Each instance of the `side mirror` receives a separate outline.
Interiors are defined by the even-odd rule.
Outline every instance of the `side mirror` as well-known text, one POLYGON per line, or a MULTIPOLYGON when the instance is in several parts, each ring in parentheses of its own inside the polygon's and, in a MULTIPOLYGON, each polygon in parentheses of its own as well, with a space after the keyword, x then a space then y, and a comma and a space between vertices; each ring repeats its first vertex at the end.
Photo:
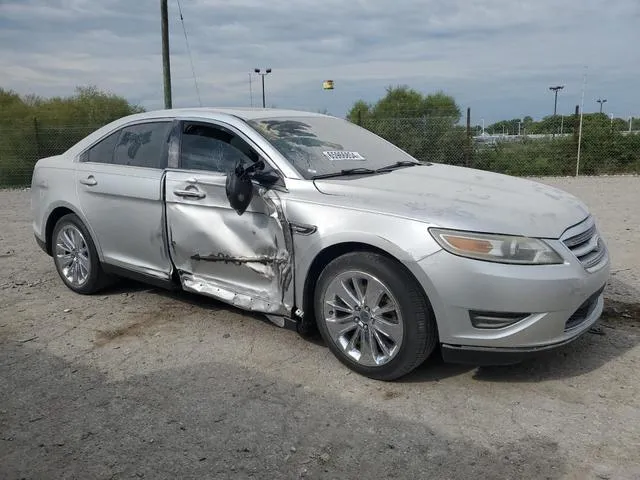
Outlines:
POLYGON ((228 173, 226 181, 226 194, 232 208, 236 211, 238 215, 242 215, 246 210, 252 200, 253 192, 253 185, 248 170, 246 170, 239 164, 233 171, 228 173))

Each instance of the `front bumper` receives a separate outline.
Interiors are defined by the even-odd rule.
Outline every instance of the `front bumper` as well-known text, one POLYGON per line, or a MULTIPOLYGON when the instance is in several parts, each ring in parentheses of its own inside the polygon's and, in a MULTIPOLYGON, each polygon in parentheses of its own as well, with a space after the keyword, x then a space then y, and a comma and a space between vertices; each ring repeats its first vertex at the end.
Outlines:
POLYGON ((495 364, 514 363, 533 354, 570 343, 588 330, 600 318, 603 308, 603 290, 610 274, 610 261, 607 253, 596 267, 587 269, 558 241, 551 245, 564 256, 565 262, 559 265, 533 266, 508 265, 468 259, 440 251, 417 262, 415 273, 430 299, 438 326, 439 335, 445 360, 458 361, 480 364, 495 364), (475 328, 471 322, 470 311, 522 313, 524 318, 513 324, 500 328, 475 328))
POLYGON ((503 365, 515 364, 536 356, 541 353, 557 349, 574 341, 588 331, 591 326, 596 323, 602 313, 604 300, 600 290, 594 294, 595 298, 589 299, 585 302, 589 307, 589 315, 581 323, 580 327, 573 331, 573 335, 566 339, 557 343, 535 347, 513 348, 498 347, 498 348, 486 347, 453 345, 441 344, 441 350, 444 361, 451 363, 471 364, 476 366, 503 365))

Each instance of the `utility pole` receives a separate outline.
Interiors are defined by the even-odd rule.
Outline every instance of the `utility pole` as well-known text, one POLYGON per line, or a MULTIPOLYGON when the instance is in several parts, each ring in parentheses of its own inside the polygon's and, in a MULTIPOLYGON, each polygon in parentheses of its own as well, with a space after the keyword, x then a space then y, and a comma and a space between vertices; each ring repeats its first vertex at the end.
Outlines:
POLYGON ((549 90, 554 91, 555 95, 554 106, 554 117, 556 116, 557 108, 557 101, 558 91, 563 89, 564 87, 564 85, 559 85, 557 86, 553 86, 549 87, 549 90))
POLYGON ((260 68, 256 68, 255 67, 254 72, 261 76, 262 80, 262 98, 263 108, 265 108, 265 90, 264 77, 270 73, 272 72, 271 68, 266 68, 265 73, 261 73, 261 69, 260 68))
POLYGON ((171 79, 170 66, 169 43, 168 20, 168 13, 167 0, 160 0, 161 6, 162 43, 163 74, 164 92, 164 104, 166 109, 172 109, 172 104, 171 79))
POLYGON ((603 104, 607 102, 607 99, 601 99, 599 98, 595 101, 600 104, 600 113, 603 113, 603 104))

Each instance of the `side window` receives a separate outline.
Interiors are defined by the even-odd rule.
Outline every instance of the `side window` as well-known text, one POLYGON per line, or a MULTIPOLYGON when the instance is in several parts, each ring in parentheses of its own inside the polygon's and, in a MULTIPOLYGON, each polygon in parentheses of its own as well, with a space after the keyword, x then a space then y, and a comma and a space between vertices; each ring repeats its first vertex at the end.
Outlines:
POLYGON ((113 155, 117 140, 120 134, 120 129, 100 141, 85 152, 82 157, 82 161, 101 163, 113 163, 113 155))
POLYGON ((125 127, 118 139, 113 158, 113 164, 164 169, 167 164, 167 140, 169 131, 171 127, 171 122, 149 122, 125 127))
POLYGON ((194 123, 185 123, 182 135, 181 146, 181 168, 185 169, 204 170, 222 173, 227 173, 233 170, 239 162, 247 166, 258 160, 258 154, 243 140, 238 136, 224 128, 194 123))

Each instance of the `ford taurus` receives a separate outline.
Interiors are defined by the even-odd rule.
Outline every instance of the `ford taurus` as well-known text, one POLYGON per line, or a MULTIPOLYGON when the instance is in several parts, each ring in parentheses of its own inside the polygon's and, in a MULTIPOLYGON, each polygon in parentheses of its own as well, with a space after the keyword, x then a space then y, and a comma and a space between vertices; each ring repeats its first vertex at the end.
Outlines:
POLYGON ((94 294, 117 277, 131 277, 157 286, 195 292, 247 310, 264 313, 274 323, 306 334, 317 328, 331 351, 349 368, 372 379, 391 380, 403 376, 422 363, 438 346, 445 361, 504 365, 575 340, 595 323, 603 310, 603 291, 610 269, 607 248, 587 207, 568 193, 528 180, 468 168, 420 162, 380 137, 345 120, 324 115, 289 110, 197 108, 149 112, 121 118, 93 132, 63 154, 38 160, 32 178, 32 209, 35 240, 52 258, 63 284, 79 294, 94 294))

